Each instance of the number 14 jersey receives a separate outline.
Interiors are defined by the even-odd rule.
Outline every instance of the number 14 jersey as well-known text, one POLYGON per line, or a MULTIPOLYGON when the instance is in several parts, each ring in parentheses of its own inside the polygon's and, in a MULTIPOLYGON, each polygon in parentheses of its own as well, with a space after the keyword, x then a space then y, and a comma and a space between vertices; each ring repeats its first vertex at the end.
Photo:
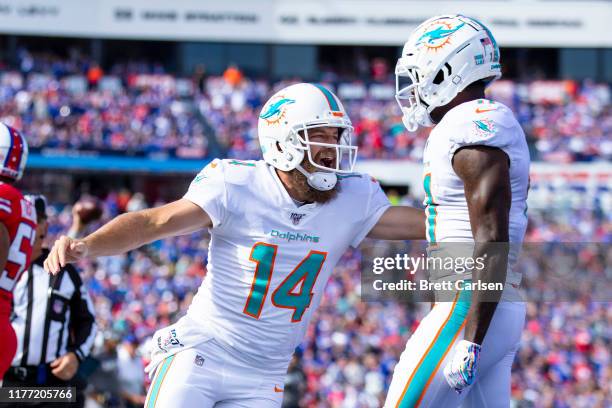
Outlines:
POLYGON ((185 198, 199 206, 213 219, 208 261, 208 272, 187 313, 189 319, 198 323, 199 329, 258 361, 286 367, 297 345, 302 341, 309 321, 320 302, 324 287, 337 262, 349 246, 356 247, 369 232, 390 205, 387 198, 376 181, 362 173, 339 176, 339 191, 337 197, 325 204, 314 203, 297 206, 284 188, 274 168, 261 161, 215 160, 202 170, 191 184, 185 198))

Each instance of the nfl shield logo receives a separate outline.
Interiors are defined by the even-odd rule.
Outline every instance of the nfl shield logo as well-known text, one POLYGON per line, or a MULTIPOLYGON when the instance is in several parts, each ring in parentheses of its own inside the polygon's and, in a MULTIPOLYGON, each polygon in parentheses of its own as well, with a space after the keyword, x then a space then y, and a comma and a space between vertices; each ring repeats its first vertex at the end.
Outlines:
POLYGON ((291 213, 290 217, 294 225, 298 225, 301 220, 305 215, 306 214, 300 213, 291 213))
POLYGON ((196 365, 201 367, 204 363, 205 359, 200 355, 196 355, 194 362, 196 365))

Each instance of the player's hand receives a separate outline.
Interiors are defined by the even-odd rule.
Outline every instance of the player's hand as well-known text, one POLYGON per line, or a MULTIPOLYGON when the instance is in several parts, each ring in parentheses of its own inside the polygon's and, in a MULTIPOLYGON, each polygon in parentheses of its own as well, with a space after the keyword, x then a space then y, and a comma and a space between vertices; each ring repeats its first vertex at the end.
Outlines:
POLYGON ((58 358, 49 364, 52 369, 52 374, 58 378, 62 380, 67 381, 73 378, 76 373, 79 366, 79 361, 74 352, 68 352, 68 353, 58 358))
POLYGON ((46 271, 55 275, 68 263, 72 263, 84 258, 87 256, 88 250, 87 244, 82 240, 76 240, 62 235, 55 243, 46 259, 44 263, 44 268, 46 271))
POLYGON ((464 389, 470 386, 474 381, 476 374, 481 346, 465 340, 461 340, 456 346, 454 350, 454 355, 444 368, 443 372, 447 382, 457 393, 461 393, 464 389))

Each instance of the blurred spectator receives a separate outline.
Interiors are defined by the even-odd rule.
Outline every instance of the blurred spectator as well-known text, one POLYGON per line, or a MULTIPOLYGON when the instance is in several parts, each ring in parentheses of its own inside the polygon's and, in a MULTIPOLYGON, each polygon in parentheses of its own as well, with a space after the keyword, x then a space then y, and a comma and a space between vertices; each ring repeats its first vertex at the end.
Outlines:
POLYGON ((138 341, 135 336, 131 335, 127 337, 118 350, 118 375, 120 382, 121 394, 126 402, 126 408, 134 408, 143 406, 146 398, 146 394, 144 388, 144 367, 140 356, 137 351, 138 341))
POLYGON ((206 70, 205 65, 201 64, 198 64, 194 70, 193 81, 196 86, 198 91, 202 93, 204 93, 206 88, 205 86, 206 82, 206 70))
POLYGON ((143 194, 141 193, 135 193, 132 197, 128 202, 126 207, 126 211, 129 212, 138 211, 144 209, 148 207, 143 194))
POLYGON ((89 366, 87 371, 91 372, 89 378, 89 385, 87 390, 88 400, 88 407, 107 407, 114 408, 122 405, 122 400, 120 394, 120 389, 118 372, 117 351, 118 340, 116 335, 109 331, 107 331, 104 338, 100 337, 103 343, 101 347, 92 360, 86 361, 89 366))
POLYGON ((243 77, 241 72, 236 65, 232 64, 227 68, 223 74, 223 77, 226 83, 233 87, 237 87, 242 81, 243 77))
POLYGON ((87 78, 90 89, 93 88, 97 87, 98 84, 104 74, 102 69, 101 68, 98 64, 93 64, 89 69, 87 72, 87 78))

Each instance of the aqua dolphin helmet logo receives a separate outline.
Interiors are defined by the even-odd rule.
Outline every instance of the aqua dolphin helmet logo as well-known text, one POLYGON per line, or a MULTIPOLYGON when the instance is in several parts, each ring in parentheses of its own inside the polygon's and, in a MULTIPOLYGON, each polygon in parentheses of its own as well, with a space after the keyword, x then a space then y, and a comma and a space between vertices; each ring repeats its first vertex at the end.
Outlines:
POLYGON ((276 124, 280 122, 285 116, 285 110, 287 105, 292 104, 296 102, 294 99, 290 99, 283 96, 279 96, 271 101, 266 109, 260 114, 260 118, 264 120, 269 125, 276 124))
POLYGON ((416 45, 424 44, 429 49, 437 50, 437 49, 441 48, 450 42, 450 36, 463 27, 466 24, 463 22, 455 27, 452 27, 452 25, 444 20, 436 20, 427 26, 424 33, 418 38, 416 45))

